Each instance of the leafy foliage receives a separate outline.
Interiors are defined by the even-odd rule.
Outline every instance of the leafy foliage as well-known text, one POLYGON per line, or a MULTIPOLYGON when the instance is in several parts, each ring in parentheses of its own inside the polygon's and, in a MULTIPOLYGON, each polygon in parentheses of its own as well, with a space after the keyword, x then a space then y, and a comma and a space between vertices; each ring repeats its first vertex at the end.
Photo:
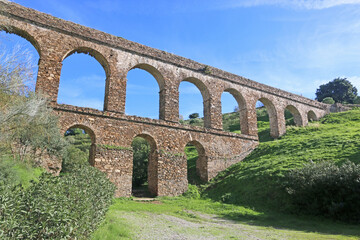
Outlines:
POLYGON ((309 163, 302 168, 292 170, 287 174, 285 184, 287 191, 291 198, 291 202, 299 212, 305 212, 317 215, 321 215, 344 221, 355 222, 360 222, 360 165, 347 161, 340 166, 338 166, 332 162, 309 163))
POLYGON ((103 218, 108 207, 111 203, 112 197, 114 193, 114 185, 106 178, 105 174, 90 166, 86 165, 73 165, 72 170, 58 177, 53 176, 45 173, 41 176, 38 182, 33 182, 29 188, 24 189, 20 186, 10 188, 3 185, 0 188, 0 227, 0 239, 86 239, 94 230, 99 224, 103 218))
POLYGON ((71 163, 83 164, 87 164, 89 160, 89 151, 92 143, 89 135, 85 133, 85 131, 79 128, 73 128, 68 130, 65 134, 65 138, 69 145, 67 149, 66 153, 63 158, 62 171, 67 171, 69 166, 71 167, 71 163))
POLYGON ((20 49, 15 49, 10 55, 5 51, 0 54, 0 146, 3 154, 11 151, 14 157, 16 156, 23 160, 26 158, 34 160, 36 156, 41 158, 44 153, 52 155, 62 156, 66 147, 66 142, 63 140, 58 127, 58 120, 56 116, 52 114, 52 110, 47 105, 47 100, 43 97, 32 92, 33 87, 32 83, 35 75, 32 60, 27 58, 31 55, 20 49))
POLYGON ((136 137, 133 141, 132 143, 133 153, 133 186, 138 187, 139 187, 146 183, 148 179, 148 162, 149 154, 151 149, 149 144, 148 143, 145 139, 140 137, 136 137))
POLYGON ((189 117, 190 119, 194 119, 199 117, 199 113, 193 113, 189 115, 189 117))
POLYGON ((337 78, 332 81, 326 84, 320 85, 320 86, 316 91, 316 100, 320 101, 320 102, 327 97, 332 97, 335 102, 338 103, 354 103, 354 101, 357 97, 357 89, 345 78, 337 78))
POLYGON ((188 185, 188 189, 183 195, 184 197, 194 199, 200 199, 200 193, 198 187, 195 185, 188 184, 190 185, 188 185))

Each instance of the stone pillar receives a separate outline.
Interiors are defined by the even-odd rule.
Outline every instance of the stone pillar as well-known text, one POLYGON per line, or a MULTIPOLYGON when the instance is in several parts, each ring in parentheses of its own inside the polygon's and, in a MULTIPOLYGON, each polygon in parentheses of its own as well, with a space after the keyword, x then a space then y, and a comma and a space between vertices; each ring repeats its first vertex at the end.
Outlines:
POLYGON ((160 94, 159 99, 160 103, 159 104, 159 109, 160 113, 159 118, 166 121, 174 122, 178 122, 179 120, 179 94, 178 90, 175 86, 168 84, 167 86, 160 90, 160 94))
POLYGON ((241 104, 240 106, 239 104, 239 110, 240 126, 241 134, 250 135, 254 135, 252 134, 251 134, 249 124, 249 114, 247 106, 245 104, 241 104))
POLYGON ((158 189, 157 196, 175 196, 180 195, 186 191, 188 186, 187 173, 187 159, 184 153, 177 153, 167 152, 161 149, 158 154, 158 189))
POLYGON ((198 155, 199 154, 197 161, 196 159, 196 172, 198 176, 199 176, 201 180, 206 182, 210 180, 208 172, 208 160, 207 156, 203 153, 198 151, 198 155))
POLYGON ((284 110, 280 109, 279 109, 275 107, 276 111, 274 112, 276 113, 275 116, 271 117, 270 124, 270 136, 273 138, 277 138, 284 135, 286 132, 286 125, 284 113, 284 110))
POLYGON ((126 77, 127 73, 118 73, 113 70, 112 75, 108 77, 107 76, 106 84, 105 97, 104 106, 104 110, 114 112, 125 113, 126 90, 127 81, 126 77))
POLYGON ((54 61, 50 59, 45 58, 41 58, 39 61, 38 78, 37 76, 36 87, 36 92, 44 94, 51 102, 57 102, 58 92, 60 80, 61 70, 62 66, 62 62, 56 61, 54 61))
POLYGON ((204 101, 204 127, 222 130, 222 121, 221 104, 221 100, 212 96, 205 100, 204 101))
POLYGON ((241 129, 243 132, 243 128, 242 126, 245 125, 247 125, 247 132, 241 133, 246 134, 256 136, 258 135, 257 118, 256 107, 256 103, 253 103, 251 102, 247 104, 247 109, 244 109, 240 110, 240 116, 243 112, 243 117, 246 113, 246 120, 245 118, 241 118, 241 129), (244 124, 242 123, 246 121, 246 124, 244 124))
POLYGON ((133 151, 129 148, 130 149, 123 148, 109 149, 98 145, 91 148, 95 153, 93 162, 95 167, 106 173, 110 181, 116 185, 115 197, 130 197, 132 192, 132 177, 133 163, 132 159, 133 155, 133 151))

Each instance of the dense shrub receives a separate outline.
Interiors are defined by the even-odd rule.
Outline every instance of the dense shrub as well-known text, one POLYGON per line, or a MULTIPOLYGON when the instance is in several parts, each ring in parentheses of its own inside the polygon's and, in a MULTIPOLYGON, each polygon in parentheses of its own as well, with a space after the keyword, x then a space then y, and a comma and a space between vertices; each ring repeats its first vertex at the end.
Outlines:
POLYGON ((12 187, 8 187, 4 185, 0 185, 0 239, 87 239, 100 223, 104 216, 111 202, 114 192, 114 186, 106 177, 103 173, 88 165, 73 165, 70 171, 57 177, 44 173, 40 178, 38 182, 34 182, 30 187, 24 189, 20 186, 12 187))
POLYGON ((329 217, 340 220, 352 222, 360 222, 360 166, 348 161, 340 166, 338 166, 331 162, 321 162, 316 164, 312 163, 307 165, 301 169, 292 170, 287 176, 287 180, 285 184, 287 192, 291 198, 291 201, 297 211, 302 212, 329 217))

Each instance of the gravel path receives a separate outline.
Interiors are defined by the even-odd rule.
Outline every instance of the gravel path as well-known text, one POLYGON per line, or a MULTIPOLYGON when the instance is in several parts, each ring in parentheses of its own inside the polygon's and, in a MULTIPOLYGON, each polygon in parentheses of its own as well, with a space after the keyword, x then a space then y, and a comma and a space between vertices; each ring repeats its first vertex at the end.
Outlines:
POLYGON ((265 239, 287 239, 290 237, 288 233, 270 228, 241 224, 228 220, 220 219, 215 216, 191 212, 189 214, 197 217, 193 219, 189 218, 182 218, 170 215, 139 212, 123 212, 122 215, 133 228, 134 239, 155 240, 201 240, 248 239, 260 240, 265 239))

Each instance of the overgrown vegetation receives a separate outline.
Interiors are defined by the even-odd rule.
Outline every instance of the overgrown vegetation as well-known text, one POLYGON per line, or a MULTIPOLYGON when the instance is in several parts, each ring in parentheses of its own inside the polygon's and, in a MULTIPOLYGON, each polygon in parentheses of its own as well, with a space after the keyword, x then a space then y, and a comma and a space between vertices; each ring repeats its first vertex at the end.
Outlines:
POLYGON ((57 177, 45 173, 40 176, 38 182, 33 182, 26 190, 19 185, 12 187, 2 187, 0 197, 1 208, 0 221, 1 230, 0 235, 0 239, 87 239, 93 231, 100 223, 111 202, 114 191, 114 186, 107 179, 103 173, 89 166, 74 165, 70 171, 57 177))
POLYGON ((347 161, 339 166, 332 162, 326 162, 312 163, 308 164, 303 168, 292 170, 287 174, 284 186, 287 192, 291 196, 290 200, 297 212, 304 212, 311 214, 324 216, 348 222, 356 222, 360 223, 360 165, 347 161))
POLYGON ((13 55, 0 55, 0 239, 87 239, 101 222, 112 200, 115 187, 106 177, 104 173, 88 165, 88 144, 81 134, 74 134, 74 139, 67 141, 60 133, 57 118, 47 104, 47 99, 32 92, 33 87, 31 81, 33 74, 30 62, 24 62, 24 56, 13 55), (60 160, 64 158, 64 168, 59 177, 48 174, 40 168, 45 160, 52 161, 60 160))
MULTIPOLYGON (((244 161, 234 165, 221 173, 207 185, 203 195, 216 201, 246 206, 264 210, 269 209, 278 209, 284 212, 295 211, 283 184, 287 175, 291 169, 303 168, 305 163, 314 162, 319 162, 326 161, 340 164, 346 161, 350 161, 359 165, 360 134, 357 132, 360 127, 360 110, 353 110, 348 112, 332 114, 325 117, 319 122, 310 123, 308 127, 297 127, 291 126, 287 127, 287 134, 279 139, 274 141, 262 142, 244 161)), ((335 181, 341 182, 341 175, 333 176, 335 181)), ((354 181, 352 186, 357 185, 354 181)))

